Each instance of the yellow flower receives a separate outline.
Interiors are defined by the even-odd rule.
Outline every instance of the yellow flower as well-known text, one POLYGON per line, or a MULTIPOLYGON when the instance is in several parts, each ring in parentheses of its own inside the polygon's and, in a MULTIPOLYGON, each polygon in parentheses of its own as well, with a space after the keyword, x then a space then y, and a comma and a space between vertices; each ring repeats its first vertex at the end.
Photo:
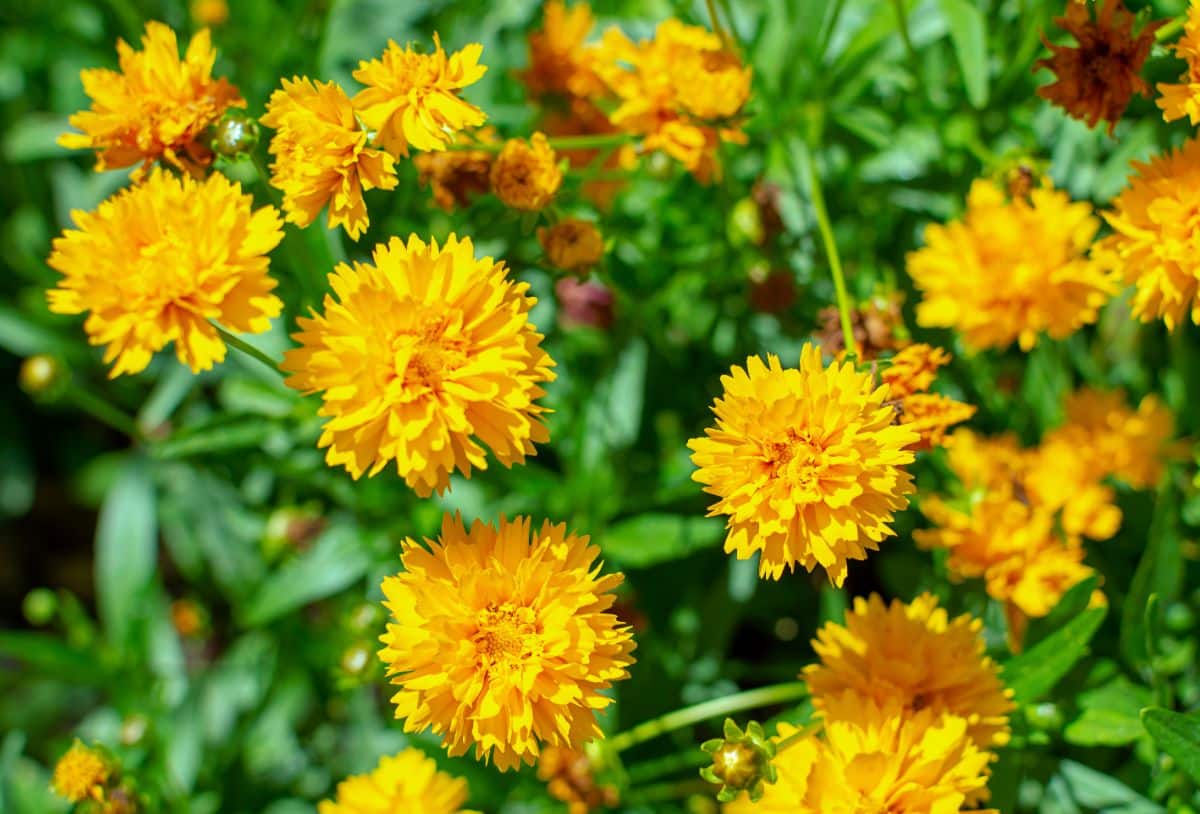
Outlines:
POLYGON ((916 432, 893 424, 894 411, 887 403, 887 386, 875 388, 871 374, 857 372, 850 363, 823 368, 819 349, 810 344, 803 347, 799 369, 784 369, 772 354, 765 365, 757 356, 748 358, 746 369, 735 366, 722 380, 724 394, 715 401, 716 426, 706 430, 706 437, 689 440, 697 481, 718 498, 708 515, 728 515, 728 534, 724 548, 743 560, 760 551, 759 574, 776 579, 799 564, 811 572, 819 563, 838 587, 845 580, 848 559, 862 559, 891 533, 892 513, 905 507, 914 485, 904 466, 915 458, 906 447, 918 440, 916 432))
POLYGON ((101 800, 111 772, 109 765, 99 753, 76 740, 55 765, 51 783, 55 792, 73 803, 77 803, 87 800, 101 800))
POLYGON ((830 621, 818 633, 813 647, 821 661, 803 670, 817 710, 823 712, 826 700, 849 690, 882 704, 895 703, 907 714, 927 708, 936 714, 946 712, 966 720, 969 735, 982 750, 1005 745, 1009 738, 1008 713, 1015 707, 998 676, 998 666, 985 653, 985 645, 980 635, 982 622, 966 614, 951 619, 932 594, 924 593, 907 605, 895 599, 888 605, 875 593, 868 599, 856 598, 843 626, 830 621))
MULTIPOLYGON (((965 719, 927 709, 909 714, 896 705, 883 705, 850 692, 828 699, 823 735, 809 735, 782 748, 773 762, 779 775, 777 783, 765 787, 765 796, 755 804, 744 797, 724 807, 725 814, 862 814, 866 812, 887 812, 891 814, 949 814, 963 810, 968 803, 986 797, 987 767, 991 756, 972 742, 965 719)), ((796 733, 784 723, 778 728, 777 741, 796 733)))
POLYGON ((1170 442, 1174 432, 1174 415, 1153 393, 1142 399, 1135 412, 1126 405, 1124 393, 1120 391, 1102 391, 1086 388, 1068 395, 1065 407, 1067 421, 1065 425, 1051 432, 1043 443, 1059 442, 1086 456, 1093 471, 1100 477, 1112 475, 1139 489, 1151 488, 1160 481, 1167 461, 1185 454, 1180 445, 1170 442))
POLYGON ((523 211, 539 211, 552 202, 562 182, 562 172, 558 165, 558 159, 543 133, 535 132, 528 142, 520 139, 509 139, 492 166, 491 175, 492 189, 506 206, 523 211))
POLYGON ((261 122, 277 131, 269 146, 273 157, 271 184, 284 192, 283 206, 288 221, 305 228, 314 221, 322 208, 328 205, 330 229, 342 225, 353 240, 357 239, 370 223, 362 195, 364 189, 393 189, 397 183, 392 155, 368 146, 368 134, 358 125, 349 98, 337 84, 296 77, 282 82, 282 89, 273 92, 261 122))
POLYGON ((416 748, 409 747, 393 756, 384 756, 370 773, 348 777, 338 784, 334 801, 324 800, 319 803, 318 814, 439 814, 471 814, 462 808, 468 797, 467 781, 438 770, 436 762, 416 748))
POLYGON ((1190 224, 1193 210, 1200 199, 1200 139, 1191 139, 1180 149, 1154 158, 1148 163, 1132 162, 1137 174, 1131 177, 1129 186, 1112 202, 1112 211, 1103 214, 1114 232, 1096 245, 1092 255, 1100 265, 1135 285, 1136 289, 1132 302, 1133 315, 1145 323, 1160 317, 1171 331, 1189 316, 1194 323, 1200 324, 1200 256, 1194 248, 1195 241, 1190 224))
POLYGON ((397 238, 375 248, 372 264, 339 265, 329 278, 335 294, 324 297, 324 315, 298 319, 300 348, 287 352, 282 368, 293 375, 286 382, 304 393, 322 392, 321 415, 329 417, 319 442, 331 466, 344 466, 354 478, 377 473, 392 460, 406 483, 422 497, 446 491, 453 469, 469 477, 473 468, 486 469, 485 445, 505 467, 521 462, 549 437, 539 415, 545 410, 534 402, 543 395, 542 384, 553 379, 553 362, 540 346, 542 337, 527 318, 536 300, 527 295, 528 284, 509 279, 504 264, 476 258, 471 240, 450 236, 442 247, 410 235, 407 245, 397 238))
POLYGON ((377 132, 377 141, 393 155, 407 156, 411 147, 421 150, 441 150, 451 143, 454 133, 465 128, 481 126, 487 117, 480 109, 460 98, 459 91, 479 80, 488 68, 478 63, 483 45, 472 44, 448 57, 435 33, 434 53, 426 55, 413 52, 411 45, 402 50, 394 41, 390 41, 381 58, 362 62, 352 76, 367 87, 354 97, 353 105, 367 128, 377 132))
POLYGON ((220 26, 228 20, 229 10, 226 0, 192 0, 190 7, 192 20, 199 26, 220 26))
POLYGON ((501 519, 497 527, 477 521, 467 530, 458 516, 445 515, 438 541, 404 541, 401 573, 383 580, 385 604, 392 614, 380 655, 399 690, 392 699, 408 733, 433 728, 453 757, 474 748, 475 758, 491 759, 501 771, 537 761, 540 749, 549 746, 576 748, 601 735, 595 714, 613 701, 604 693, 612 682, 626 677, 634 645, 630 631, 609 611, 622 575, 599 576, 598 550, 586 537, 567 533, 565 525, 546 522, 535 532, 530 518, 501 519))
POLYGON ((968 420, 974 416, 977 410, 975 406, 957 401, 941 394, 929 393, 916 393, 902 399, 898 420, 901 424, 919 433, 921 439, 914 448, 919 449, 927 449, 944 444, 946 433, 951 426, 968 420))
POLYGON ((908 272, 924 297, 917 309, 917 323, 927 327, 951 327, 960 330, 967 344, 975 348, 1005 347, 1015 341, 1028 352, 1043 330, 1055 339, 1065 338, 1081 326, 1095 321, 1099 309, 1116 289, 1113 283, 1086 254, 1100 223, 1087 202, 1071 202, 1066 193, 1048 188, 1033 189, 1028 198, 1020 197, 1007 201, 1003 189, 990 181, 976 180, 970 189, 965 217, 945 225, 933 224, 925 229, 925 247, 908 255, 908 272))
POLYGON ((951 361, 951 356, 945 350, 922 343, 917 343, 903 348, 890 359, 890 364, 881 371, 881 379, 888 385, 892 399, 903 399, 915 393, 923 393, 929 390, 936 377, 937 370, 951 361))
POLYGON ((533 97, 541 97, 549 95, 592 97, 603 92, 604 86, 592 71, 590 55, 584 44, 591 32, 595 22, 590 6, 585 2, 577 2, 569 11, 561 0, 548 0, 544 7, 542 29, 528 35, 529 67, 517 75, 533 97))
POLYGON ((81 77, 85 91, 92 100, 91 109, 73 114, 68 121, 84 134, 66 133, 57 140, 64 147, 97 150, 97 171, 143 164, 142 172, 160 158, 197 176, 214 159, 211 149, 196 139, 230 107, 246 107, 236 88, 224 80, 210 77, 216 55, 207 29, 199 31, 191 40, 181 61, 175 32, 162 23, 148 21, 142 41, 144 51, 136 51, 121 39, 117 44, 120 72, 102 68, 82 70, 81 77))
POLYGON ((1189 6, 1183 34, 1173 47, 1176 56, 1187 62, 1187 69, 1179 84, 1160 83, 1156 86, 1161 97, 1155 101, 1159 108, 1163 110, 1163 119, 1168 122, 1187 117, 1192 126, 1200 124, 1200 3, 1191 2, 1189 6))
POLYGON ((174 341, 177 359, 198 373, 225 359, 226 347, 210 320, 238 332, 260 333, 270 329, 269 319, 279 315, 283 304, 272 292, 277 283, 268 276, 269 253, 283 237, 278 211, 269 206, 252 211, 252 197, 218 173, 201 182, 156 169, 143 184, 123 190, 101 204, 94 213, 72 212, 78 229, 68 230, 55 240, 47 263, 65 276, 48 295, 51 312, 65 314, 91 313, 83 325, 93 345, 107 345, 104 362, 115 362, 109 377, 144 370, 154 353, 174 341))
POLYGON ((720 37, 706 30, 670 19, 659 24, 652 40, 634 43, 615 27, 606 32, 592 59, 594 69, 617 98, 618 104, 609 117, 621 129, 644 137, 643 148, 648 151, 661 150, 677 160, 704 182, 716 172, 716 149, 719 142, 745 143, 738 119, 749 98, 752 71, 724 47, 720 37))
POLYGON ((548 228, 540 228, 537 233, 538 238, 551 265, 562 270, 579 274, 585 274, 601 261, 604 251, 603 237, 593 223, 578 219, 566 219, 548 228))
MULTIPOLYGON (((490 175, 494 154, 487 150, 460 149, 417 154, 412 160, 418 171, 418 181, 423 185, 429 185, 435 202, 446 212, 469 205, 473 197, 487 192, 490 188, 490 175)), ((473 132, 463 131, 456 135, 456 143, 468 145, 473 144, 487 145, 496 143, 494 127, 485 127, 473 132)))

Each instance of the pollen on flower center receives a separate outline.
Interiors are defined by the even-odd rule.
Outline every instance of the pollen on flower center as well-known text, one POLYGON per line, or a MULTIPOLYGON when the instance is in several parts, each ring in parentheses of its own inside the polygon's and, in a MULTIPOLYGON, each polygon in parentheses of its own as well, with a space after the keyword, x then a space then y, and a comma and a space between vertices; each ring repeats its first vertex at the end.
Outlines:
POLYGON ((522 662, 540 653, 539 633, 535 624, 533 611, 527 607, 519 607, 506 603, 498 607, 489 607, 480 613, 477 624, 478 630, 473 640, 483 666, 508 670, 519 667, 522 662))

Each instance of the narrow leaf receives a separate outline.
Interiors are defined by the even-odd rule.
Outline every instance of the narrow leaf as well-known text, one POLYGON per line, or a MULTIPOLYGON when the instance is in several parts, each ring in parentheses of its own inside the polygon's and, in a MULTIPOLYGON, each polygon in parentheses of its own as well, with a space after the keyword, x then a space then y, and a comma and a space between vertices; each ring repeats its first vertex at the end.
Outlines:
POLYGON ((1146 729, 1162 750, 1172 757, 1181 768, 1195 781, 1200 783, 1200 713, 1183 714, 1160 708, 1148 708, 1142 712, 1142 721, 1146 729))
POLYGON ((100 618, 111 641, 122 646, 128 644, 130 633, 141 608, 143 595, 155 574, 157 555, 157 525, 155 495, 149 466, 143 460, 133 459, 127 463, 102 503, 97 524, 95 571, 97 598, 100 618))
POLYGON ((1057 632, 1021 654, 1010 659, 1004 664, 1003 675, 1006 683, 1013 690, 1015 699, 1019 704, 1038 700, 1056 684, 1088 651, 1088 643, 1103 621, 1107 610, 1104 606, 1087 610, 1065 625, 1057 632))
POLYGON ((976 108, 986 107, 989 98, 986 28, 986 22, 983 14, 976 4, 967 0, 939 0, 940 7, 947 24, 963 77, 968 100, 976 108))
POLYGON ((243 609, 242 622, 250 626, 263 625, 309 603, 338 592, 363 576, 369 566, 369 559, 360 536, 351 527, 341 526, 330 529, 309 550, 267 577, 243 609))

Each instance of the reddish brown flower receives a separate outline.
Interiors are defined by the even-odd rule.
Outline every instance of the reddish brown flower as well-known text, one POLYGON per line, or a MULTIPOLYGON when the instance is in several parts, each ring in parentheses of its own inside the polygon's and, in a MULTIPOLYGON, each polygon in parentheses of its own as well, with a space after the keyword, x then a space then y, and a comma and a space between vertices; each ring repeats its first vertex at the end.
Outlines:
POLYGON ((1053 55, 1034 63, 1034 71, 1045 66, 1055 74, 1057 81, 1038 89, 1039 95, 1062 108, 1072 117, 1086 122, 1090 128, 1102 121, 1107 121, 1110 136, 1135 92, 1149 97, 1151 89, 1139 74, 1154 41, 1154 31, 1166 21, 1149 22, 1135 37, 1133 31, 1135 16, 1128 11, 1121 0, 1098 0, 1093 14, 1092 4, 1069 0, 1065 14, 1055 19, 1055 24, 1075 38, 1078 46, 1054 45, 1042 39, 1053 55))

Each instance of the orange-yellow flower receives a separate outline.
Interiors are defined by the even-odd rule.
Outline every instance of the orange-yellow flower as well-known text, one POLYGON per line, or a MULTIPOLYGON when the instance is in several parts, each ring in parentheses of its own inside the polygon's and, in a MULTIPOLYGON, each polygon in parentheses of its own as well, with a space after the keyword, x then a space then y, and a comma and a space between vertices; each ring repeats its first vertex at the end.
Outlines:
MULTIPOLYGON (((849 692, 828 699, 823 734, 805 736, 783 747, 773 761, 778 775, 777 783, 765 786, 764 798, 753 804, 745 796, 724 807, 725 814, 861 814, 865 812, 887 812, 891 814, 951 814, 963 810, 969 803, 986 797, 987 769, 991 756, 971 740, 965 719, 927 709, 908 714, 896 704, 883 705, 849 692)), ((777 742, 796 735, 796 729, 786 724, 779 724, 777 742)))
POLYGON ((1200 3, 1190 2, 1183 34, 1173 47, 1176 56, 1187 62, 1187 69, 1178 84, 1161 83, 1156 86, 1161 97, 1155 101, 1163 113, 1164 120, 1168 122, 1187 117, 1192 126, 1200 124, 1200 3))
POLYGON ((86 746, 80 740, 75 740, 71 747, 60 758, 54 768, 51 784, 55 792, 74 804, 88 800, 101 800, 112 770, 107 762, 97 751, 86 746))
POLYGON ((976 406, 957 401, 941 394, 933 393, 917 393, 904 398, 901 403, 898 419, 901 424, 917 432, 921 437, 915 449, 929 449, 944 443, 946 433, 950 427, 971 419, 977 411, 976 406))
POLYGON ((817 711, 824 712, 827 700, 849 690, 882 705, 896 703, 907 715, 928 707, 934 714, 949 713, 967 721, 968 734, 982 750, 1002 746, 1009 740, 1008 715, 1015 706, 998 676, 998 665, 985 654, 981 620, 966 614, 951 619, 932 594, 925 593, 907 604, 895 599, 887 606, 877 594, 856 598, 843 626, 830 621, 819 631, 813 647, 821 661, 803 670, 817 711))
POLYGON ((1200 256, 1191 224, 1192 214, 1200 200, 1200 139, 1191 139, 1180 149, 1155 157, 1148 163, 1132 162, 1137 175, 1132 176, 1128 186, 1112 203, 1112 210, 1103 214, 1114 232, 1096 244, 1092 255, 1099 264, 1136 287, 1131 306, 1133 315, 1145 323, 1160 318, 1170 330, 1189 317, 1200 325, 1200 256))
POLYGON ((950 362, 951 357, 945 350, 922 343, 906 346, 889 360, 890 364, 882 370, 881 376, 897 405, 899 422, 918 432, 921 437, 916 448, 925 449, 942 443, 949 427, 971 418, 977 410, 974 406, 960 402, 940 394, 927 392, 934 382, 938 369, 950 362))
POLYGON ((504 204, 512 208, 525 211, 539 211, 552 202, 562 183, 562 174, 556 154, 543 133, 535 132, 529 140, 509 139, 492 165, 491 176, 492 189, 504 204))
POLYGON ((1139 75, 1154 43, 1154 33, 1165 21, 1150 22, 1134 37, 1133 29, 1136 19, 1125 7, 1122 0, 1097 0, 1095 13, 1091 3, 1069 2, 1064 15, 1055 19, 1055 24, 1075 37, 1076 47, 1052 45, 1043 37, 1043 43, 1053 52, 1051 57, 1037 61, 1033 69, 1045 67, 1054 73, 1057 81, 1038 89, 1038 94, 1059 106, 1069 115, 1094 127, 1101 121, 1107 121, 1110 136, 1134 94, 1150 95, 1150 87, 1139 75))
MULTIPOLYGON (((490 173, 495 153, 481 149, 457 149, 423 153, 414 156, 413 162, 418 171, 418 182, 430 187, 435 203, 447 212, 469 205, 474 197, 487 192, 490 188, 490 173)), ((494 128, 486 127, 473 132, 463 131, 457 134, 456 143, 460 145, 487 145, 496 143, 494 128)))
POLYGON ((945 225, 933 224, 925 229, 925 247, 909 254, 906 268, 923 297, 917 309, 917 323, 927 327, 952 327, 962 332, 965 343, 975 348, 1005 347, 1016 341, 1024 351, 1032 349, 1042 331, 1057 339, 1065 338, 1084 324, 1095 322, 1099 309, 1116 289, 1114 283, 1086 254, 1100 225, 1087 202, 1071 202, 1066 193, 1046 187, 1032 190, 1029 196, 1007 200, 1004 191, 992 181, 976 180, 970 189, 965 217, 945 225))
POLYGON ((622 130, 643 136, 643 148, 648 151, 661 150, 677 160, 704 182, 716 172, 716 149, 719 142, 745 143, 738 119, 749 98, 752 70, 726 49, 720 37, 704 29, 669 19, 659 24, 652 40, 635 43, 614 27, 606 32, 594 55, 593 68, 617 98, 619 104, 609 117, 622 130))
POLYGON ((559 0, 550 0, 544 5, 542 29, 528 34, 529 67, 518 75, 532 97, 541 97, 549 95, 591 97, 603 92, 603 85, 592 69, 590 55, 585 43, 593 28, 595 21, 588 3, 579 1, 569 9, 559 0))
POLYGON ((337 84, 296 77, 282 82, 282 88, 272 94, 261 122, 277 131, 269 146, 273 157, 271 184, 283 192, 283 207, 288 221, 305 228, 314 221, 322 208, 328 206, 329 228, 343 226, 352 239, 357 239, 370 223, 363 197, 364 189, 393 189, 397 183, 392 155, 368 146, 368 134, 358 125, 349 98, 337 84))
POLYGON ((922 393, 928 391, 935 379, 939 368, 950 363, 952 357, 944 349, 923 343, 916 343, 903 348, 890 359, 888 366, 883 368, 880 378, 888 385, 892 399, 903 399, 915 393, 922 393))
POLYGON ((409 747, 395 755, 382 757, 375 769, 368 773, 349 777, 338 784, 334 799, 321 801, 318 806, 318 814, 451 814, 472 814, 462 808, 468 797, 467 781, 438 770, 436 762, 418 749, 409 747))
POLYGON ((376 132, 378 143, 395 156, 408 156, 410 147, 420 150, 441 150, 451 143, 454 133, 465 128, 481 126, 487 118, 483 111, 459 97, 461 90, 479 80, 488 68, 478 63, 483 49, 480 44, 472 44, 448 57, 435 33, 433 54, 414 53, 411 45, 403 49, 390 40, 381 58, 361 62, 352 76, 367 87, 353 97, 353 106, 368 129, 376 132))
POLYGON ((211 321, 238 332, 260 333, 270 329, 270 319, 280 314, 283 304, 272 292, 277 283, 268 276, 269 252, 282 240, 282 224, 277 211, 271 205, 252 211, 252 197, 218 173, 202 181, 156 169, 143 184, 123 190, 104 202, 92 213, 72 212, 78 229, 68 230, 55 240, 48 264, 65 276, 48 295, 50 309, 57 314, 90 313, 83 326, 92 344, 108 346, 103 360, 114 363, 109 377, 142 371, 155 353, 173 341, 178 359, 197 373, 225 359, 226 347, 211 321))
POLYGON ((551 265, 564 271, 581 274, 585 274, 601 261, 604 253, 604 245, 602 235, 592 222, 578 219, 565 219, 548 228, 539 228, 537 235, 551 265))
POLYGON ((544 395, 542 384, 553 379, 553 362, 540 346, 542 337, 527 318, 536 300, 528 295, 528 284, 511 280, 503 263, 475 258, 472 240, 451 235, 442 246, 411 236, 406 244, 396 238, 375 248, 372 264, 339 265, 329 277, 334 293, 325 297, 323 314, 298 319, 300 348, 287 352, 282 368, 291 374, 286 383, 306 393, 320 392, 324 401, 319 414, 328 418, 319 442, 330 465, 343 466, 356 478, 375 474, 392 461, 407 484, 422 496, 444 492, 455 469, 469 478, 473 468, 487 468, 486 447, 505 466, 523 462, 548 435, 535 400, 544 395))
POLYGON ((160 159, 198 176, 212 160, 213 152, 198 139, 230 107, 246 106, 237 89, 224 79, 213 79, 211 73, 216 56, 207 29, 201 30, 191 40, 181 61, 175 32, 162 23, 148 21, 142 41, 143 51, 136 51, 121 39, 117 43, 120 71, 100 68, 81 71, 84 90, 92 100, 91 109, 73 114, 68 121, 83 134, 67 133, 58 138, 63 147, 97 150, 97 171, 143 164, 141 172, 160 159))
POLYGON ((848 560, 862 559, 893 531, 889 525, 894 512, 904 508, 913 489, 911 476, 902 468, 915 458, 907 447, 919 440, 915 431, 893 424, 895 412, 887 403, 888 387, 875 387, 871 373, 859 372, 849 363, 824 368, 819 349, 810 344, 803 348, 798 369, 784 369, 775 355, 749 358, 745 369, 736 366, 722 380, 724 393, 715 403, 716 426, 706 430, 706 437, 689 440, 696 480, 719 499, 710 509, 709 516, 726 515, 728 528, 725 550, 744 560, 760 552, 759 575, 776 579, 799 564, 811 572, 819 563, 837 587, 844 583, 848 560))
POLYGON ((401 573, 383 580, 385 604, 392 614, 380 655, 399 690, 392 699, 408 733, 432 728, 453 757, 474 748, 475 758, 491 759, 501 771, 536 762, 541 749, 551 746, 576 748, 601 735, 595 714, 613 701, 603 692, 626 675, 634 645, 630 631, 610 611, 621 574, 600 576, 599 550, 587 540, 547 521, 537 530, 529 518, 501 519, 496 527, 477 521, 467 530, 460 517, 445 515, 438 541, 404 541, 401 573))

